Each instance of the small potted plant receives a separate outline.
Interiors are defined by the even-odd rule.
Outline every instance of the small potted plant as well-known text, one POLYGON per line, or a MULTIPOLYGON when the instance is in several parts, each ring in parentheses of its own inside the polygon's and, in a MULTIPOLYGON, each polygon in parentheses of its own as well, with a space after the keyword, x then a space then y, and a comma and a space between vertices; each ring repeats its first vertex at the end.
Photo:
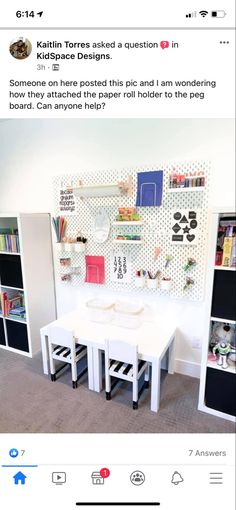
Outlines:
POLYGON ((161 290, 168 291, 170 291, 172 286, 172 279, 169 277, 165 277, 165 276, 161 278, 160 284, 161 290))
POLYGON ((171 255, 166 255, 165 266, 165 270, 169 265, 172 260, 173 260, 173 256, 171 255))
POLYGON ((192 286, 193 288, 194 283, 195 283, 193 279, 189 277, 186 277, 186 279, 183 289, 185 291, 191 288, 192 286))
POLYGON ((197 264, 195 259, 191 257, 190 256, 187 260, 187 262, 184 267, 184 271, 187 272, 193 269, 196 265, 197 264))

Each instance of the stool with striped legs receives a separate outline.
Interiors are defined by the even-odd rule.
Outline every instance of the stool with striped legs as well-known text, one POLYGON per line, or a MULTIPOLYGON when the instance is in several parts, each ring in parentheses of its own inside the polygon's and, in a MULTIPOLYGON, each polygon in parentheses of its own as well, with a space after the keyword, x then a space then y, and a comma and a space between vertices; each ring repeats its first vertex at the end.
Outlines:
POLYGON ((106 340, 105 345, 105 381, 106 399, 111 400, 111 392, 117 381, 117 379, 120 379, 131 382, 133 386, 133 409, 138 409, 138 399, 143 389, 149 387, 149 366, 147 362, 138 359, 138 345, 132 345, 127 342, 116 340, 106 340), (141 376, 145 371, 145 381, 143 386, 139 392, 138 388, 138 383, 141 376), (111 385, 111 377, 116 378, 116 382, 111 385))
POLYGON ((71 364, 72 384, 72 388, 77 388, 78 379, 82 377, 87 370, 87 366, 81 372, 78 377, 77 370, 77 363, 83 358, 87 355, 87 350, 86 346, 80 345, 76 343, 74 337, 73 332, 60 327, 55 326, 51 325, 49 329, 48 335, 49 359, 51 378, 52 381, 56 381, 56 376, 67 364, 71 364), (64 363, 56 369, 56 361, 64 363))

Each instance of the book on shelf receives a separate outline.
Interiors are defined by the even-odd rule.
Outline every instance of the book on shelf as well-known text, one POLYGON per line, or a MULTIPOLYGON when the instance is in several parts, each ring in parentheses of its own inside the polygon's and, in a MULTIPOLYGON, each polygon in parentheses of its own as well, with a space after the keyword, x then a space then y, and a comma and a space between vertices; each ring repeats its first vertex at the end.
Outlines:
POLYGON ((234 268, 236 267, 236 216, 232 217, 223 217, 220 221, 218 229, 217 238, 217 245, 216 250, 215 265, 223 267, 234 268))
POLYGON ((8 315, 13 318, 13 317, 20 318, 25 318, 25 307, 21 306, 18 306, 10 310, 8 315))
POLYGON ((19 253, 20 249, 19 242, 18 230, 14 229, 0 228, 0 251, 14 253, 19 253))
POLYGON ((6 292, 2 292, 1 295, 1 310, 2 315, 5 315, 6 308, 7 294, 6 292))
POLYGON ((5 291, 1 293, 1 305, 0 303, 1 314, 6 317, 11 316, 18 316, 25 318, 24 294, 22 292, 18 292, 17 294, 10 296, 9 297, 6 291, 5 291))

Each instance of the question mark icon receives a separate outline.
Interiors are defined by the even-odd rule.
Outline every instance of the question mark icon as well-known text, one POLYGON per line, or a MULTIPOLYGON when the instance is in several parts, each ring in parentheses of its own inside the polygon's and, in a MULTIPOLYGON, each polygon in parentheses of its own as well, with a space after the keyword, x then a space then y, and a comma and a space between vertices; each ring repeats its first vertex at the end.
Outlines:
POLYGON ((167 41, 161 41, 160 45, 162 49, 165 49, 169 47, 169 42, 167 41))

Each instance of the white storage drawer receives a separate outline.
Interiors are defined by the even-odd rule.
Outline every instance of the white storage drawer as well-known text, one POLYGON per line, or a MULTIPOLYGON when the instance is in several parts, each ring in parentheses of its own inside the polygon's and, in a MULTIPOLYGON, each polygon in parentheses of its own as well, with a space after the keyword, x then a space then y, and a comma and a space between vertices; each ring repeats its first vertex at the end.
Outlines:
POLYGON ((89 318, 91 321, 104 323, 109 322, 111 321, 114 303, 102 300, 97 298, 98 299, 93 299, 88 301, 86 304, 87 309, 89 318))
POLYGON ((114 306, 113 323, 118 326, 126 327, 131 329, 139 327, 142 323, 143 317, 142 318, 144 308, 140 305, 122 302, 117 302, 114 306))

